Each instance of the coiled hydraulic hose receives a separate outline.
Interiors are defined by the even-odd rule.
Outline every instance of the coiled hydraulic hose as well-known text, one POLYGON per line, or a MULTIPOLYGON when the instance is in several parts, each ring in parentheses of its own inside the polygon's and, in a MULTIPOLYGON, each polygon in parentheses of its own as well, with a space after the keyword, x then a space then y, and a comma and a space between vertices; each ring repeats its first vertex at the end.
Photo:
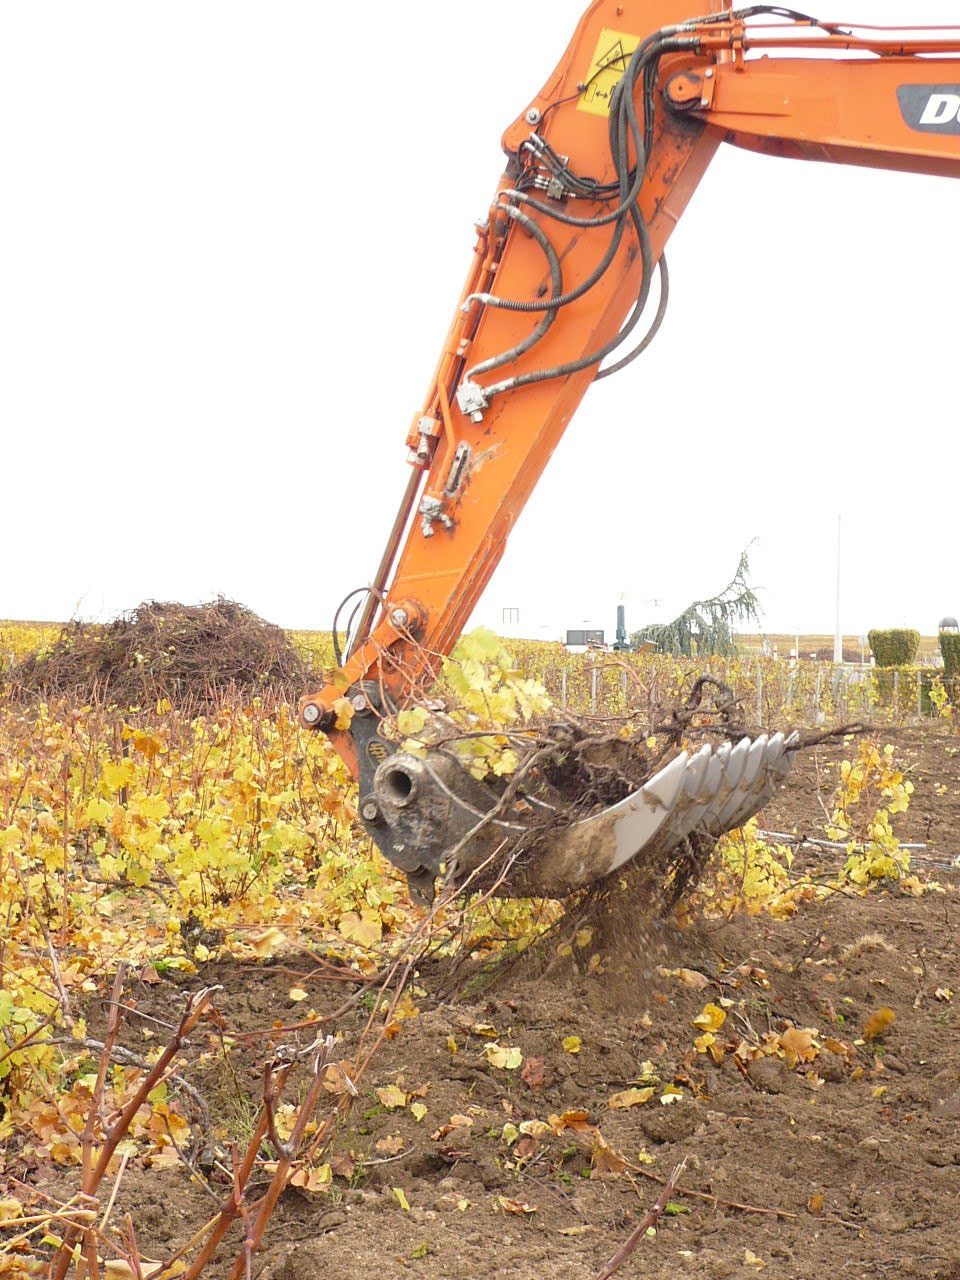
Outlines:
MULTIPOLYGON (((554 298, 562 294, 562 271, 559 258, 548 236, 536 222, 514 206, 505 206, 504 211, 510 219, 527 229, 543 250, 548 261, 551 275, 552 294, 554 298)), ((477 365, 467 373, 466 379, 472 379, 473 375, 489 371, 517 358, 539 341, 552 324, 556 317, 556 310, 546 308, 541 320, 528 336, 513 347, 477 365)))
MULTIPOLYGON (((628 320, 614 337, 594 352, 549 368, 516 375, 481 390, 487 402, 503 392, 554 378, 569 376, 599 363, 624 343, 640 321, 648 299, 654 264, 649 231, 637 204, 653 134, 654 94, 660 58, 665 51, 696 46, 692 37, 674 39, 671 31, 669 38, 663 32, 647 38, 634 52, 612 96, 609 132, 610 149, 618 177, 618 205, 613 211, 585 219, 537 200, 517 188, 502 192, 500 198, 511 202, 501 206, 512 220, 520 222, 534 234, 547 256, 557 256, 539 225, 529 218, 518 218, 520 203, 565 225, 594 228, 616 221, 615 232, 599 263, 585 280, 565 294, 555 288, 549 298, 533 300, 505 299, 489 294, 470 295, 464 307, 477 303, 516 312, 544 312, 544 320, 589 291, 606 273, 622 242, 628 214, 634 225, 641 253, 641 279, 639 292, 628 320), (642 71, 643 81, 644 118, 642 127, 637 112, 634 89, 642 71), (637 160, 631 169, 630 144, 637 160)), ((630 354, 596 375, 605 377, 632 362, 647 347, 663 321, 669 292, 669 278, 663 263, 659 307, 647 334, 630 354)), ((538 342, 548 328, 542 322, 523 343, 466 371, 464 382, 511 361, 538 342)), ((563 165, 566 175, 595 199, 611 199, 613 183, 604 188, 611 194, 600 195, 563 165)))

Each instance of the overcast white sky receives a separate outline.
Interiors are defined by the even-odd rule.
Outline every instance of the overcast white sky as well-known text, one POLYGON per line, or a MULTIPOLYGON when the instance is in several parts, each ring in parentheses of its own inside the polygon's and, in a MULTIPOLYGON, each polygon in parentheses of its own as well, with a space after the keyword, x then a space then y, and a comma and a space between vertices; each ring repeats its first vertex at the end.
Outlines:
MULTIPOLYGON (((254 4, 243 0, 71 3, 0 6, 0 417, 4 482, 0 618, 107 618, 149 597, 194 602, 222 592, 282 625, 327 628, 339 597, 371 577, 406 478, 403 437, 426 388, 472 251, 474 219, 484 214, 502 167, 499 136, 556 66, 584 6, 579 0, 517 0, 254 4)), ((544 637, 587 623, 612 629, 624 593, 630 627, 672 614, 724 585, 747 543, 768 631, 833 631, 837 521, 842 514, 842 629, 903 625, 930 632, 944 613, 960 613, 956 500, 960 182, 762 159, 724 147, 670 243, 671 305, 662 333, 639 363, 590 391, 520 522, 476 617, 497 627, 504 606, 521 609, 521 632, 544 637)), ((877 22, 957 22, 956 0, 839 0, 825 17, 877 22)))

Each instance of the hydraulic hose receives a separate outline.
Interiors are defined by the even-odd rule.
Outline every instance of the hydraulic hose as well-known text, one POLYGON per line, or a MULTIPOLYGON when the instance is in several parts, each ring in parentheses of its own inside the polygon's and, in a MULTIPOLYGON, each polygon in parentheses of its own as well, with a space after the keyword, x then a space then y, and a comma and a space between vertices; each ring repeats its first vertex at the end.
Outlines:
MULTIPOLYGON (((562 271, 559 257, 545 232, 536 222, 514 206, 505 206, 504 211, 510 218, 528 231, 542 248, 549 264, 553 298, 562 293, 562 271)), ((475 375, 489 371, 519 357, 541 339, 556 318, 556 310, 546 309, 541 320, 528 336, 513 347, 481 363, 466 372, 464 380, 472 380, 475 375)))

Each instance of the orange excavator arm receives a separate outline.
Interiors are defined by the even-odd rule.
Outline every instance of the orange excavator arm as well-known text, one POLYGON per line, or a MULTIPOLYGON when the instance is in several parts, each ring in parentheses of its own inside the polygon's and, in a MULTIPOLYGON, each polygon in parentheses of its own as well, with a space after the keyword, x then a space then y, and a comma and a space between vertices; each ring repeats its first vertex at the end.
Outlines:
MULTIPOLYGON (((511 529, 591 381, 619 370, 644 348, 659 324, 667 298, 665 244, 721 141, 776 155, 960 177, 960 28, 903 32, 822 22, 780 7, 761 5, 732 12, 709 0, 706 15, 690 20, 686 0, 593 0, 557 69, 502 138, 508 164, 478 235, 470 271, 428 394, 406 437, 411 475, 374 581, 360 592, 359 614, 337 680, 301 701, 302 723, 327 732, 361 783, 361 816, 388 856, 427 883, 443 861, 439 854, 417 862, 408 846, 425 840, 423 832, 385 835, 382 798, 373 800, 374 774, 389 751, 372 726, 426 685, 456 641, 502 554, 511 529), (337 730, 334 705, 346 689, 359 715, 348 730, 337 730)), ((405 803, 416 782, 406 778, 394 798, 405 803)))

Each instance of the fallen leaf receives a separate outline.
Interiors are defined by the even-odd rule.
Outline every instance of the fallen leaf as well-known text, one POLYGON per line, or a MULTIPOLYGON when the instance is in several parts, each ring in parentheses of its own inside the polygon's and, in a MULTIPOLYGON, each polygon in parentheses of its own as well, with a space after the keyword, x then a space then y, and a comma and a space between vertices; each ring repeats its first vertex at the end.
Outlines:
POLYGON ((323 1087, 327 1092, 337 1095, 350 1094, 356 1097, 357 1091, 352 1082, 353 1064, 350 1059, 344 1059, 337 1063, 332 1063, 327 1065, 323 1072, 323 1087))
POLYGON ((571 1035, 564 1038, 562 1042, 562 1046, 565 1052, 571 1054, 576 1054, 580 1052, 581 1046, 581 1040, 579 1036, 575 1035, 571 1035))
POLYGON ((488 1062, 494 1067, 511 1070, 519 1068, 523 1061, 522 1051, 518 1048, 513 1046, 502 1046, 495 1042, 490 1042, 485 1045, 483 1052, 488 1062))
POLYGON ((415 1102, 410 1105, 410 1110, 418 1124, 422 1121, 427 1113, 427 1107, 421 1102, 415 1102))
POLYGON ((315 1168, 302 1168, 296 1171, 290 1179, 291 1184, 309 1192, 318 1192, 329 1186, 332 1180, 333 1172, 331 1163, 325 1163, 315 1168))
POLYGON ((699 1015, 692 1019, 692 1025, 706 1032, 715 1032, 726 1022, 726 1014, 723 1009, 712 1003, 707 1003, 699 1015))
POLYGON ((589 1113, 585 1110, 575 1109, 566 1111, 558 1115, 550 1115, 547 1120, 551 1128, 555 1133, 559 1134, 568 1129, 576 1131, 581 1131, 591 1128, 588 1118, 589 1113))
POLYGON ((382 1105, 391 1110, 406 1107, 407 1099, 407 1094, 395 1085, 375 1088, 376 1094, 382 1105))
POLYGON ((675 972, 683 983, 695 990, 701 990, 710 985, 710 979, 700 972, 689 968, 681 968, 675 972))
POLYGON ((300 1002, 307 998, 308 993, 300 987, 293 987, 288 992, 288 999, 293 1002, 300 1002))
POLYGON ((104 1264, 103 1273, 107 1280, 135 1280, 137 1273, 131 1264, 121 1259, 108 1259, 104 1264))
POLYGON ((523 1136, 517 1141, 514 1153, 515 1157, 518 1162, 524 1162, 529 1161, 538 1150, 540 1145, 535 1137, 531 1136, 523 1136))
POLYGON ((537 1207, 526 1202, 508 1198, 503 1196, 497 1196, 497 1203, 505 1213, 516 1215, 529 1215, 538 1212, 537 1207))
POLYGON ((0 1200, 0 1224, 4 1224, 23 1217, 23 1207, 21 1202, 14 1197, 8 1197, 0 1200))
POLYGON ((802 1029, 794 1027, 790 1027, 780 1035, 780 1043, 791 1066, 799 1062, 811 1062, 818 1056, 819 1049, 814 1042, 816 1032, 811 1029, 802 1029))
POLYGON ((684 1096, 682 1089, 668 1084, 663 1090, 659 1100, 662 1105, 670 1105, 678 1102, 682 1100, 684 1096))
POLYGON ((628 1108, 646 1103, 653 1097, 654 1091, 653 1087, 639 1088, 630 1088, 611 1095, 608 1099, 608 1106, 615 1109, 628 1108))
POLYGON ((748 1249, 744 1249, 744 1264, 752 1266, 759 1270, 766 1266, 766 1262, 761 1258, 748 1249))
POLYGON ((591 1153, 591 1179, 598 1179, 608 1177, 616 1177, 623 1173, 626 1167, 626 1162, 605 1140, 598 1130, 595 1135, 591 1153))
POLYGON ((375 1143, 376 1150, 388 1155, 394 1155, 398 1153, 403 1149, 404 1143, 402 1136, 396 1134, 385 1137, 379 1140, 375 1143))
POLYGON ((459 1114, 455 1114, 450 1117, 449 1122, 439 1127, 431 1136, 432 1140, 437 1141, 447 1136, 456 1129, 471 1127, 474 1123, 472 1118, 459 1114))
POLYGON ((353 1154, 342 1152, 332 1156, 329 1162, 334 1175, 347 1180, 352 1179, 357 1167, 357 1162, 353 1154))
POLYGON ((886 1029, 895 1021, 896 1015, 894 1011, 888 1007, 881 1007, 868 1017, 863 1030, 863 1038, 867 1041, 872 1041, 882 1036, 886 1029))
POLYGON ((825 1198, 822 1193, 814 1193, 809 1198, 807 1204, 808 1211, 812 1214, 820 1214, 824 1208, 825 1198))
POLYGON ((558 1229, 560 1235, 568 1237, 573 1237, 585 1234, 595 1229, 592 1225, 587 1224, 585 1225, 577 1225, 558 1229))
POLYGON ((850 1047, 843 1042, 827 1035, 823 1040, 823 1046, 829 1051, 840 1056, 849 1057, 851 1053, 850 1047))
POLYGON ((398 1187, 393 1187, 392 1190, 402 1210, 409 1211, 410 1206, 406 1196, 402 1188, 398 1187))

